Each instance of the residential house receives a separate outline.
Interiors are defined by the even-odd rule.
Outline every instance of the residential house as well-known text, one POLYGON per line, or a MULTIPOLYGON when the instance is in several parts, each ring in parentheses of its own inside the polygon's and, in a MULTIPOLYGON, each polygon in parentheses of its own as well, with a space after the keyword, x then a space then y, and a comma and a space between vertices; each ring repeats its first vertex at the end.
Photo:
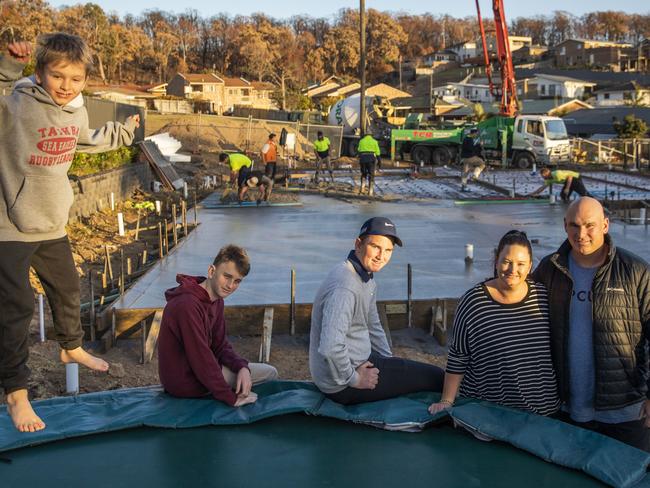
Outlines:
POLYGON ((513 64, 519 64, 530 63, 534 62, 539 61, 545 57, 548 52, 548 47, 540 45, 532 45, 528 46, 524 46, 517 50, 512 53, 513 64))
POLYGON ((243 78, 231 77, 223 77, 224 83, 225 102, 224 106, 226 111, 231 111, 236 106, 253 106, 253 99, 252 94, 253 88, 250 82, 243 78))
POLYGON ((596 99, 596 105, 601 106, 639 105, 640 106, 650 106, 650 87, 646 87, 633 80, 629 82, 601 89, 594 92, 596 99))
POLYGON ((433 53, 427 56, 422 60, 422 65, 431 67, 435 68, 439 66, 459 61, 459 57, 457 53, 450 49, 445 49, 433 53))
MULTIPOLYGON (((513 53, 523 48, 532 46, 532 38, 524 36, 509 36, 508 38, 509 40, 510 52, 513 53)), ((489 53, 497 53, 497 43, 495 35, 486 35, 486 43, 489 53)), ((480 53, 482 50, 482 42, 478 43, 479 51, 480 53)))
POLYGON ((569 77, 543 74, 536 75, 537 94, 539 98, 557 98, 564 99, 583 98, 589 94, 596 85, 596 83, 589 82, 569 77))
POLYGON ((554 50, 555 56, 555 65, 558 67, 587 67, 607 69, 613 71, 632 71, 636 70, 636 54, 634 49, 631 44, 583 39, 568 39, 555 46, 554 50))
POLYGON ((614 138, 617 136, 614 124, 618 122, 622 122, 626 116, 630 115, 643 120, 650 128, 650 108, 638 107, 598 107, 590 110, 579 110, 571 113, 563 117, 569 135, 576 137, 590 138, 595 136, 601 138, 605 137, 614 138))
POLYGON ((270 109, 277 108, 277 103, 270 97, 276 88, 273 84, 266 82, 251 82, 253 89, 253 99, 252 104, 255 108, 266 109, 270 109))
POLYGON ((168 83, 166 91, 167 95, 204 102, 208 104, 208 111, 221 115, 226 105, 224 90, 225 83, 224 79, 213 73, 203 74, 192 74, 176 73, 168 83))
POLYGON ((477 47, 477 43, 472 41, 465 41, 467 42, 462 42, 449 47, 448 46, 448 50, 456 54, 458 62, 462 63, 466 62, 471 59, 476 58, 480 55, 480 48, 477 47))

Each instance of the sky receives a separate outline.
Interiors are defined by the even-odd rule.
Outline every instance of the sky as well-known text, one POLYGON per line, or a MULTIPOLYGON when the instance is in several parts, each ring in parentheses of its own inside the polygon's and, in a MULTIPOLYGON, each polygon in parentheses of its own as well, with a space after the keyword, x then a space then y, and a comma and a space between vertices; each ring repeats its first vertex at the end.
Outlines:
MULTIPOLYGON (((231 15, 249 15, 255 12, 262 12, 277 19, 284 19, 299 14, 304 14, 314 17, 324 17, 330 19, 342 8, 358 8, 359 1, 332 0, 326 1, 284 0, 262 0, 242 1, 233 3, 222 0, 140 0, 136 2, 132 0, 93 0, 107 12, 116 12, 122 16, 128 13, 136 15, 150 9, 160 9, 168 12, 179 13, 191 8, 198 10, 202 17, 209 17, 218 13, 227 13, 231 15)), ((602 10, 615 10, 631 13, 650 14, 650 7, 647 0, 592 0, 588 1, 546 0, 542 2, 515 0, 503 0, 507 20, 522 16, 549 15, 556 10, 566 10, 575 15, 581 15, 587 12, 602 10)), ((454 17, 475 16, 475 0, 437 1, 409 0, 366 0, 366 7, 389 12, 402 11, 409 14, 431 13, 435 15, 448 14, 454 17)), ((49 0, 49 5, 56 7, 81 3, 85 3, 75 0, 49 0)), ((480 0, 481 9, 484 16, 491 16, 491 0, 480 0)))

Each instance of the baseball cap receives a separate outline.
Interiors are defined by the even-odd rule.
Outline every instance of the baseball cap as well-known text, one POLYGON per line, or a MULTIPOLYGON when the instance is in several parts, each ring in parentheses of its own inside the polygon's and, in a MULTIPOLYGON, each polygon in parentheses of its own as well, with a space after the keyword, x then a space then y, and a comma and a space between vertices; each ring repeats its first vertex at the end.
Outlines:
POLYGON ((401 239, 397 236, 396 227, 390 219, 383 217, 374 217, 367 220, 362 226, 359 232, 359 237, 367 235, 380 235, 389 237, 393 237, 394 243, 401 247, 403 246, 401 239))

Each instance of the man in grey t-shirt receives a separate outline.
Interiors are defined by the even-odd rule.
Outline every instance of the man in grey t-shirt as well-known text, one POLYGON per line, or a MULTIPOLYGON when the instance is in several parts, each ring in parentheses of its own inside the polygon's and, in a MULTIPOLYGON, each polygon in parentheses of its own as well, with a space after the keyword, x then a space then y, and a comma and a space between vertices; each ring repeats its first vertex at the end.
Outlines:
POLYGON ((380 271, 390 260, 395 244, 402 246, 394 225, 388 218, 374 217, 364 223, 355 242, 354 248, 345 260, 334 267, 321 286, 314 301, 312 310, 309 359, 312 378, 319 389, 334 401, 344 404, 352 404, 382 400, 417 391, 442 391, 444 371, 435 366, 399 358, 393 357, 390 346, 379 319, 376 302, 376 284, 372 275, 380 271))
POLYGON ((558 378, 560 395, 563 402, 563 419, 650 452, 650 391, 648 387, 650 368, 648 352, 650 333, 650 267, 643 259, 621 248, 616 247, 608 233, 609 222, 600 203, 591 197, 582 197, 570 205, 565 216, 567 239, 557 252, 544 258, 534 273, 534 279, 544 284, 549 292, 552 355, 558 378))

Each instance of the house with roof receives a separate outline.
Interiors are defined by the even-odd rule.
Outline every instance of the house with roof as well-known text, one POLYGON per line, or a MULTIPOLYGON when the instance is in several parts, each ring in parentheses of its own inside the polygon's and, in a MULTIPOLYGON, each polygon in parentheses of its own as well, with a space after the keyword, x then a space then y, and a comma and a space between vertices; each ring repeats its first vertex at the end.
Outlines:
POLYGON ((275 90, 275 86, 271 83, 265 82, 259 82, 253 81, 251 84, 253 89, 252 94, 252 105, 254 108, 267 109, 271 109, 278 108, 276 102, 272 99, 272 95, 275 90))
POLYGON ((403 91, 384 83, 379 83, 366 88, 366 96, 378 96, 386 98, 389 100, 392 100, 398 98, 408 97, 411 95, 407 92, 403 91))
POLYGON ((591 93, 596 84, 591 82, 581 80, 565 76, 538 74, 535 77, 535 83, 537 86, 537 94, 539 98, 559 98, 564 99, 583 98, 591 93))
POLYGON ((632 115, 636 118, 643 120, 650 128, 650 108, 640 107, 626 107, 598 107, 588 110, 579 110, 563 116, 567 131, 573 137, 591 138, 595 136, 599 138, 616 138, 617 134, 613 124, 622 122, 627 115, 632 115))
POLYGON ((628 82, 596 90, 594 94, 596 98, 596 106, 614 106, 627 105, 650 106, 650 87, 642 85, 635 81, 628 82))
POLYGON ((635 50, 631 44, 606 41, 601 41, 585 39, 568 39, 555 46, 554 51, 555 55, 554 59, 556 67, 587 67, 608 69, 614 71, 633 71, 637 69, 635 60, 636 58, 635 50))
POLYGON ((466 62, 471 59, 478 57, 480 53, 480 49, 475 41, 466 41, 464 42, 458 43, 448 47, 447 50, 448 50, 456 54, 458 62, 462 63, 466 62))
POLYGON ((166 95, 171 96, 205 102, 209 103, 209 111, 219 114, 221 114, 225 105, 224 92, 225 80, 213 73, 200 74, 180 73, 176 73, 167 84, 166 95))

